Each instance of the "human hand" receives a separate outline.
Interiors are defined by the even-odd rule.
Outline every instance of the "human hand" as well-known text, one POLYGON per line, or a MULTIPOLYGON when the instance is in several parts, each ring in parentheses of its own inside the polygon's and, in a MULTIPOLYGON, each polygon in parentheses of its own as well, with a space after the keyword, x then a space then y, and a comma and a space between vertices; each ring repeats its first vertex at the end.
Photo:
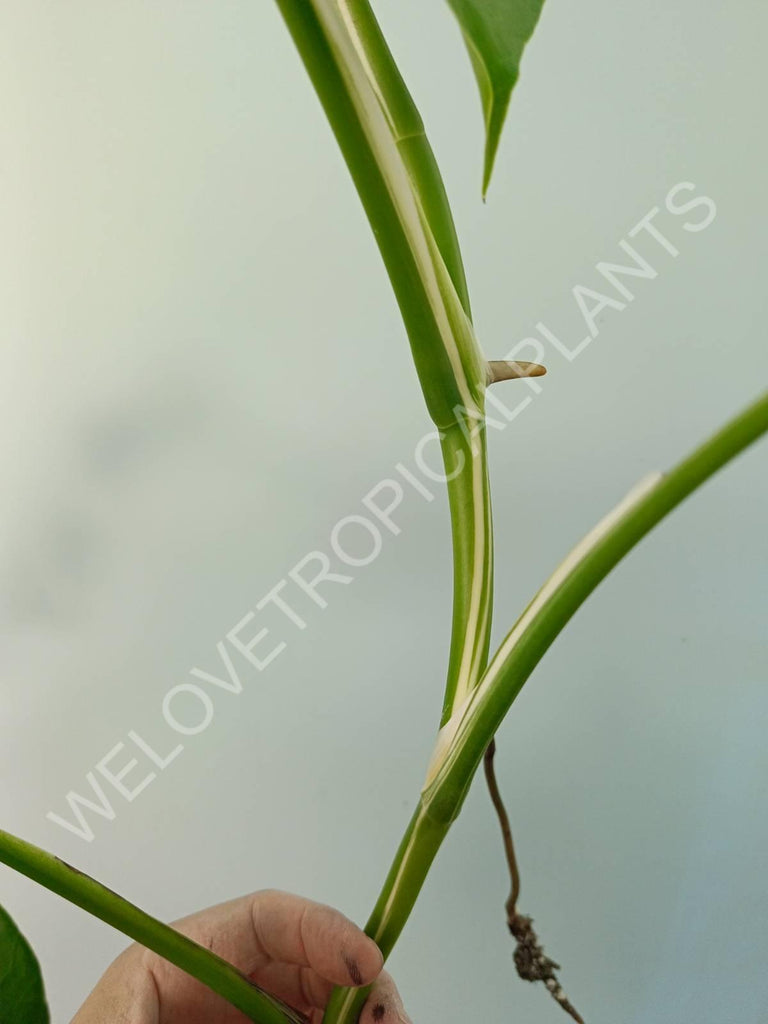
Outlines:
MULTIPOLYGON (((363 1024, 410 1024, 393 981, 382 969, 384 960, 376 944, 341 913, 331 908, 284 892, 267 890, 213 907, 177 922, 173 927, 234 965, 254 983, 307 1016, 312 1024, 319 1024, 333 985, 358 986, 375 983, 359 1020, 363 1024)), ((245 1024, 247 1018, 200 982, 146 949, 132 945, 107 970, 71 1024, 245 1024)))

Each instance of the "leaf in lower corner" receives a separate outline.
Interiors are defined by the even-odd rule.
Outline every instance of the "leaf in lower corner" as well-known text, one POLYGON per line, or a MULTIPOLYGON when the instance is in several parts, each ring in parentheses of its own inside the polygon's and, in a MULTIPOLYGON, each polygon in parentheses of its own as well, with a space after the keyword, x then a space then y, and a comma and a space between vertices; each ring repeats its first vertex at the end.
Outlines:
POLYGON ((40 968, 32 950, 8 914, 0 906, 0 1024, 49 1024, 50 1020, 40 968))
POLYGON ((538 22, 545 0, 447 0, 459 21, 479 86, 486 126, 486 138, 483 179, 483 197, 487 191, 502 130, 512 91, 519 77, 522 54, 538 22))

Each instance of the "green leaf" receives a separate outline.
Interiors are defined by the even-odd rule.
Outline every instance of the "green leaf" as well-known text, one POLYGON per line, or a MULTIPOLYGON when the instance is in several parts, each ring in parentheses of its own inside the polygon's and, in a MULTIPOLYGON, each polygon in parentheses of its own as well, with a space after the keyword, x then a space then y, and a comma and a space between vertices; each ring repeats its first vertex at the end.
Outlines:
POLYGON ((0 1024, 49 1024, 50 1017, 46 1001, 40 968, 32 950, 8 914, 0 906, 0 1024))
POLYGON ((486 126, 486 140, 482 192, 486 195, 500 138, 512 91, 519 77, 522 54, 538 22, 544 0, 447 0, 460 24, 479 86, 486 126))

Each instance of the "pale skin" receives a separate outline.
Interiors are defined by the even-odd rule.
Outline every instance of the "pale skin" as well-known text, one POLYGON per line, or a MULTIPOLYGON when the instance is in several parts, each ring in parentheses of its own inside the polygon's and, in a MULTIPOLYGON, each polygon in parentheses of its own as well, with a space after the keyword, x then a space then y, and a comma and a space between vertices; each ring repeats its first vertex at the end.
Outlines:
MULTIPOLYGON (((353 923, 333 908, 284 892, 267 890, 204 910, 175 924, 175 928, 236 966, 256 984, 304 1014, 312 1024, 319 1024, 333 985, 374 985, 360 1018, 360 1024, 411 1024, 392 979, 383 970, 383 958, 377 946, 353 923)), ((71 1024, 247 1024, 247 1018, 199 982, 142 947, 132 946, 111 964, 71 1024)))

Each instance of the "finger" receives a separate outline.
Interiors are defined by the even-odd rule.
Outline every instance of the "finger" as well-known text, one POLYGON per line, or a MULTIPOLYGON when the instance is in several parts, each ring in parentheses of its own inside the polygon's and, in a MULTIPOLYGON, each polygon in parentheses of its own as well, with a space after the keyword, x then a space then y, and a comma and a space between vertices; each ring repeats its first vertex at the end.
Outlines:
POLYGON ((381 971, 383 959, 377 945, 341 913, 329 907, 281 891, 267 890, 210 908, 176 923, 177 929, 207 946, 257 981, 266 967, 274 961, 312 967, 322 978, 335 984, 357 986, 371 983, 381 971))
MULTIPOLYGON (((334 985, 321 978, 311 968, 274 962, 264 969, 257 982, 278 997, 308 1015, 313 1024, 322 1021, 323 1013, 334 985)), ((410 1019, 405 1012, 400 995, 390 975, 383 971, 372 988, 359 1020, 359 1024, 411 1024, 410 1019)))
MULTIPOLYGON (((106 971, 89 997, 73 1019, 72 1024, 103 1024, 106 1020, 115 1024, 120 1021, 139 1020, 148 1024, 159 1024, 159 1008, 157 992, 150 976, 141 970, 141 955, 135 946, 121 955, 106 971)), ((7 1019, 3 1014, 0 1019, 7 1019)))
POLYGON ((390 975, 386 972, 382 972, 370 993, 359 1019, 359 1024, 412 1024, 406 1013, 400 995, 390 975))
POLYGON ((331 907, 278 891, 266 891, 255 895, 252 900, 251 909, 254 934, 258 945, 269 959, 310 967, 322 978, 335 984, 358 986, 370 984, 379 976, 383 965, 383 957, 376 944, 345 916, 331 907))

